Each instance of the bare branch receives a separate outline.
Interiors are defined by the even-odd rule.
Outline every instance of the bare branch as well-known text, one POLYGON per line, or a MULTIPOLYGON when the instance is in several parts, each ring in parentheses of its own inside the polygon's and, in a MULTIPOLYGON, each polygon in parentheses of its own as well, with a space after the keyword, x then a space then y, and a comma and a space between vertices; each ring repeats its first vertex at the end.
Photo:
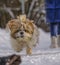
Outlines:
MULTIPOLYGON (((7 9, 19 11, 21 8, 19 7, 15 8, 7 7, 7 9)), ((0 10, 4 10, 4 8, 0 7, 0 10)))
POLYGON ((5 6, 7 5, 3 5, 4 10, 9 13, 12 18, 15 18, 15 16, 11 10, 12 9, 9 9, 5 6))
POLYGON ((21 2, 22 14, 26 13, 25 12, 25 0, 19 0, 19 2, 21 2))
POLYGON ((29 17, 30 17, 32 9, 33 9, 34 5, 37 0, 32 0, 32 2, 29 9, 28 16, 29 17))

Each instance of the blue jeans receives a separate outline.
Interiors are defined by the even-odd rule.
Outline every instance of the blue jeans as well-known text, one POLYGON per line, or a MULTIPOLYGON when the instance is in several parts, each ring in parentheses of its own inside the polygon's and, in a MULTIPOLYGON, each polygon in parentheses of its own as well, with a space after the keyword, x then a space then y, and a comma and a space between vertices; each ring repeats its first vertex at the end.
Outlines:
POLYGON ((60 23, 56 24, 58 25, 58 35, 60 35, 60 23))
POLYGON ((60 35, 60 23, 50 23, 50 30, 51 36, 55 36, 60 35))

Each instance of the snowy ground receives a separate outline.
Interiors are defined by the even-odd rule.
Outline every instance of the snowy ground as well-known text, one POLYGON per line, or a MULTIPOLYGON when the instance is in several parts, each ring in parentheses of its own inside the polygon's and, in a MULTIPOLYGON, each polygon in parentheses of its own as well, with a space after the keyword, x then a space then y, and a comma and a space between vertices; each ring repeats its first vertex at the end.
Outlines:
POLYGON ((39 38, 39 44, 37 44, 37 47, 33 49, 33 54, 30 56, 26 56, 25 51, 24 49, 21 53, 18 53, 14 52, 14 51, 11 47, 10 43, 9 34, 8 35, 7 31, 0 29, 0 56, 1 56, 5 55, 3 56, 7 55, 17 53, 15 54, 20 54, 22 57, 22 64, 20 65, 60 65, 60 50, 59 52, 60 49, 51 49, 50 46, 50 37, 49 33, 45 33, 43 30, 39 29, 40 33, 39 38))

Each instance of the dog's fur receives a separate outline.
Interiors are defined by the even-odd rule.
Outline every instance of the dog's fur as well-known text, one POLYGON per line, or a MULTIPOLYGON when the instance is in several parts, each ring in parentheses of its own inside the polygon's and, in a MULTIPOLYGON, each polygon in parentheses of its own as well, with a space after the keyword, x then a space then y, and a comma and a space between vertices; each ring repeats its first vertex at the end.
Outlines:
POLYGON ((26 50, 27 54, 31 54, 32 53, 32 49, 35 45, 36 47, 36 44, 38 40, 38 33, 39 33, 37 28, 35 24, 34 25, 33 20, 31 20, 27 19, 25 15, 21 15, 17 17, 17 19, 10 20, 8 23, 8 24, 10 31, 11 39, 10 37, 11 41, 11 44, 15 51, 19 52, 20 51, 25 47, 26 47, 26 50))

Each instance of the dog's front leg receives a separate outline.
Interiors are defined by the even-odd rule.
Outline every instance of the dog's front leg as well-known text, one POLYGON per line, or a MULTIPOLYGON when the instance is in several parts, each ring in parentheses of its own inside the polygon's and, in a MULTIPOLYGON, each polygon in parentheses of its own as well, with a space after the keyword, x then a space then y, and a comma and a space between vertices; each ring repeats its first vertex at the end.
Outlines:
POLYGON ((32 53, 32 49, 29 47, 27 47, 26 50, 27 55, 31 55, 32 53))

